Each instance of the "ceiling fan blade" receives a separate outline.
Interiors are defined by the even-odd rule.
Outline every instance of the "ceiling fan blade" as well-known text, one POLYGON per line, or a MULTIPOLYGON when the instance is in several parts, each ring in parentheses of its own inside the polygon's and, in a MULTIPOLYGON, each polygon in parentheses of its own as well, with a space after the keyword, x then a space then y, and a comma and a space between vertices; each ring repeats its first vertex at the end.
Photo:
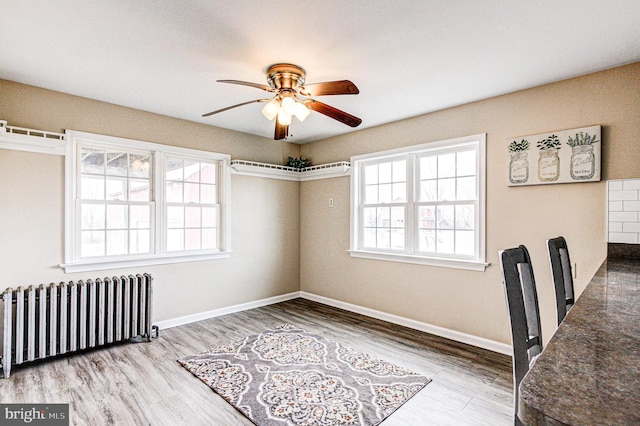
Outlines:
POLYGON ((348 80, 343 80, 337 81, 316 83, 305 85, 300 87, 299 91, 301 95, 306 96, 340 95, 347 94, 358 94, 359 90, 354 83, 348 80))
POLYGON ((312 99, 307 99, 303 101, 306 106, 314 111, 318 112, 343 123, 351 127, 356 127, 360 125, 362 121, 361 119, 331 106, 316 100, 312 99))
POLYGON ((275 121, 276 123, 274 136, 274 140, 279 140, 284 139, 287 137, 288 133, 288 125, 282 125, 278 122, 277 118, 275 121))
POLYGON ((217 82, 218 82, 241 85, 252 87, 264 90, 269 92, 273 92, 276 90, 271 87, 263 84, 234 80, 217 80, 217 82))
POLYGON ((207 113, 202 115, 202 117, 205 117, 213 115, 222 112, 238 107, 253 103, 266 102, 270 101, 270 99, 259 99, 250 101, 238 104, 221 109, 207 113))

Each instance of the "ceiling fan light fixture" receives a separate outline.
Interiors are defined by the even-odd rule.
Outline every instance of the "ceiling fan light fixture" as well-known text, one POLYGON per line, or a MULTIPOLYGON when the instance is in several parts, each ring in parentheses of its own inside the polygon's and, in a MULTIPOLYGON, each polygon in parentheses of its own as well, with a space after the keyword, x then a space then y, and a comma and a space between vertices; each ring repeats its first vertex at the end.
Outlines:
POLYGON ((301 102, 296 101, 295 106, 295 112, 294 114, 300 122, 302 122, 310 115, 311 111, 308 107, 301 102))
POLYGON ((280 113, 281 107, 280 103, 277 98, 274 98, 265 105, 262 109, 262 113, 264 117, 271 121, 280 113))
POLYGON ((277 115, 278 123, 283 126, 287 126, 291 124, 292 118, 292 116, 287 114, 282 111, 277 115))
POLYGON ((295 101, 292 97, 288 96, 286 97, 285 97, 281 100, 282 110, 286 115, 292 116, 295 114, 296 110, 296 103, 295 101))

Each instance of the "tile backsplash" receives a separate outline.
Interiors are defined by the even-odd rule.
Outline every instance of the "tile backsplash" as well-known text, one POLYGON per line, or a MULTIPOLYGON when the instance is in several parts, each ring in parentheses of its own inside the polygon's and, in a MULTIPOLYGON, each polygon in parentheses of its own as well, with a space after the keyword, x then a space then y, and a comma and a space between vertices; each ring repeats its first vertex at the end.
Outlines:
POLYGON ((640 244, 640 179, 623 179, 621 180, 611 180, 607 182, 608 222, 607 230, 609 243, 617 243, 640 244))

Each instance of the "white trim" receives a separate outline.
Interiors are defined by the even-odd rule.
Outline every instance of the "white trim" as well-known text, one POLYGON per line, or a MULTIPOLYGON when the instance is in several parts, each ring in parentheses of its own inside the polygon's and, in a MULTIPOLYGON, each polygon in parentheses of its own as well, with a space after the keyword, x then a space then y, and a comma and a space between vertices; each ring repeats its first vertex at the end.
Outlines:
POLYGON ((452 340, 506 355, 512 356, 513 351, 510 345, 468 334, 399 316, 337 300, 302 291, 299 297, 370 317, 406 327, 452 340))
POLYGON ((428 257, 401 253, 396 254, 383 252, 375 252, 360 250, 348 250, 351 257, 356 258, 370 259, 395 262, 406 263, 449 268, 470 270, 484 272, 489 263, 484 262, 469 261, 457 259, 428 257))
POLYGON ((261 307, 298 298, 302 298, 330 306, 402 326, 480 348, 510 356, 512 355, 513 351, 510 345, 448 329, 375 310, 302 291, 298 291, 255 301, 212 310, 161 321, 155 323, 160 329, 164 329, 187 324, 224 315, 261 307))
POLYGON ((304 181, 345 176, 349 174, 350 166, 350 162, 339 162, 331 163, 315 166, 311 166, 301 170, 292 167, 242 160, 232 160, 231 163, 232 174, 296 181, 304 181))
POLYGON ((93 271, 148 266, 211 260, 230 258, 232 252, 217 252, 215 253, 196 254, 184 255, 161 255, 143 258, 111 260, 111 259, 95 261, 82 261, 58 265, 67 273, 93 271))
POLYGON ((66 152, 66 142, 64 134, 17 127, 7 125, 6 121, 0 119, 0 149, 4 149, 40 153, 64 156, 66 152))
POLYGON ((300 297, 300 292, 293 292, 286 294, 272 297, 250 302, 212 310, 198 313, 161 321, 155 323, 160 329, 164 329, 187 324, 220 316, 261 307, 294 299, 300 297))

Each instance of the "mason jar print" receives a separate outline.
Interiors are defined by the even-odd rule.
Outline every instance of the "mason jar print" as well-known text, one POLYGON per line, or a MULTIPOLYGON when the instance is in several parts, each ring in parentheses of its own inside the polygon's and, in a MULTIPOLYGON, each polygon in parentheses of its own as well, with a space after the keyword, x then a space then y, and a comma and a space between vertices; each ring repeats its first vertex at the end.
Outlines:
POLYGON ((511 183, 524 183, 528 181, 529 175, 529 171, 528 152, 512 152, 510 156, 509 178, 511 183))
POLYGON ((540 181, 545 182, 550 182, 555 181, 559 178, 560 172, 560 160, 558 154, 558 150, 554 148, 541 150, 538 162, 538 176, 540 181))
POLYGON ((595 170, 595 159, 593 145, 579 145, 572 148, 571 162, 570 171, 572 179, 579 180, 590 179, 594 176, 595 170))

